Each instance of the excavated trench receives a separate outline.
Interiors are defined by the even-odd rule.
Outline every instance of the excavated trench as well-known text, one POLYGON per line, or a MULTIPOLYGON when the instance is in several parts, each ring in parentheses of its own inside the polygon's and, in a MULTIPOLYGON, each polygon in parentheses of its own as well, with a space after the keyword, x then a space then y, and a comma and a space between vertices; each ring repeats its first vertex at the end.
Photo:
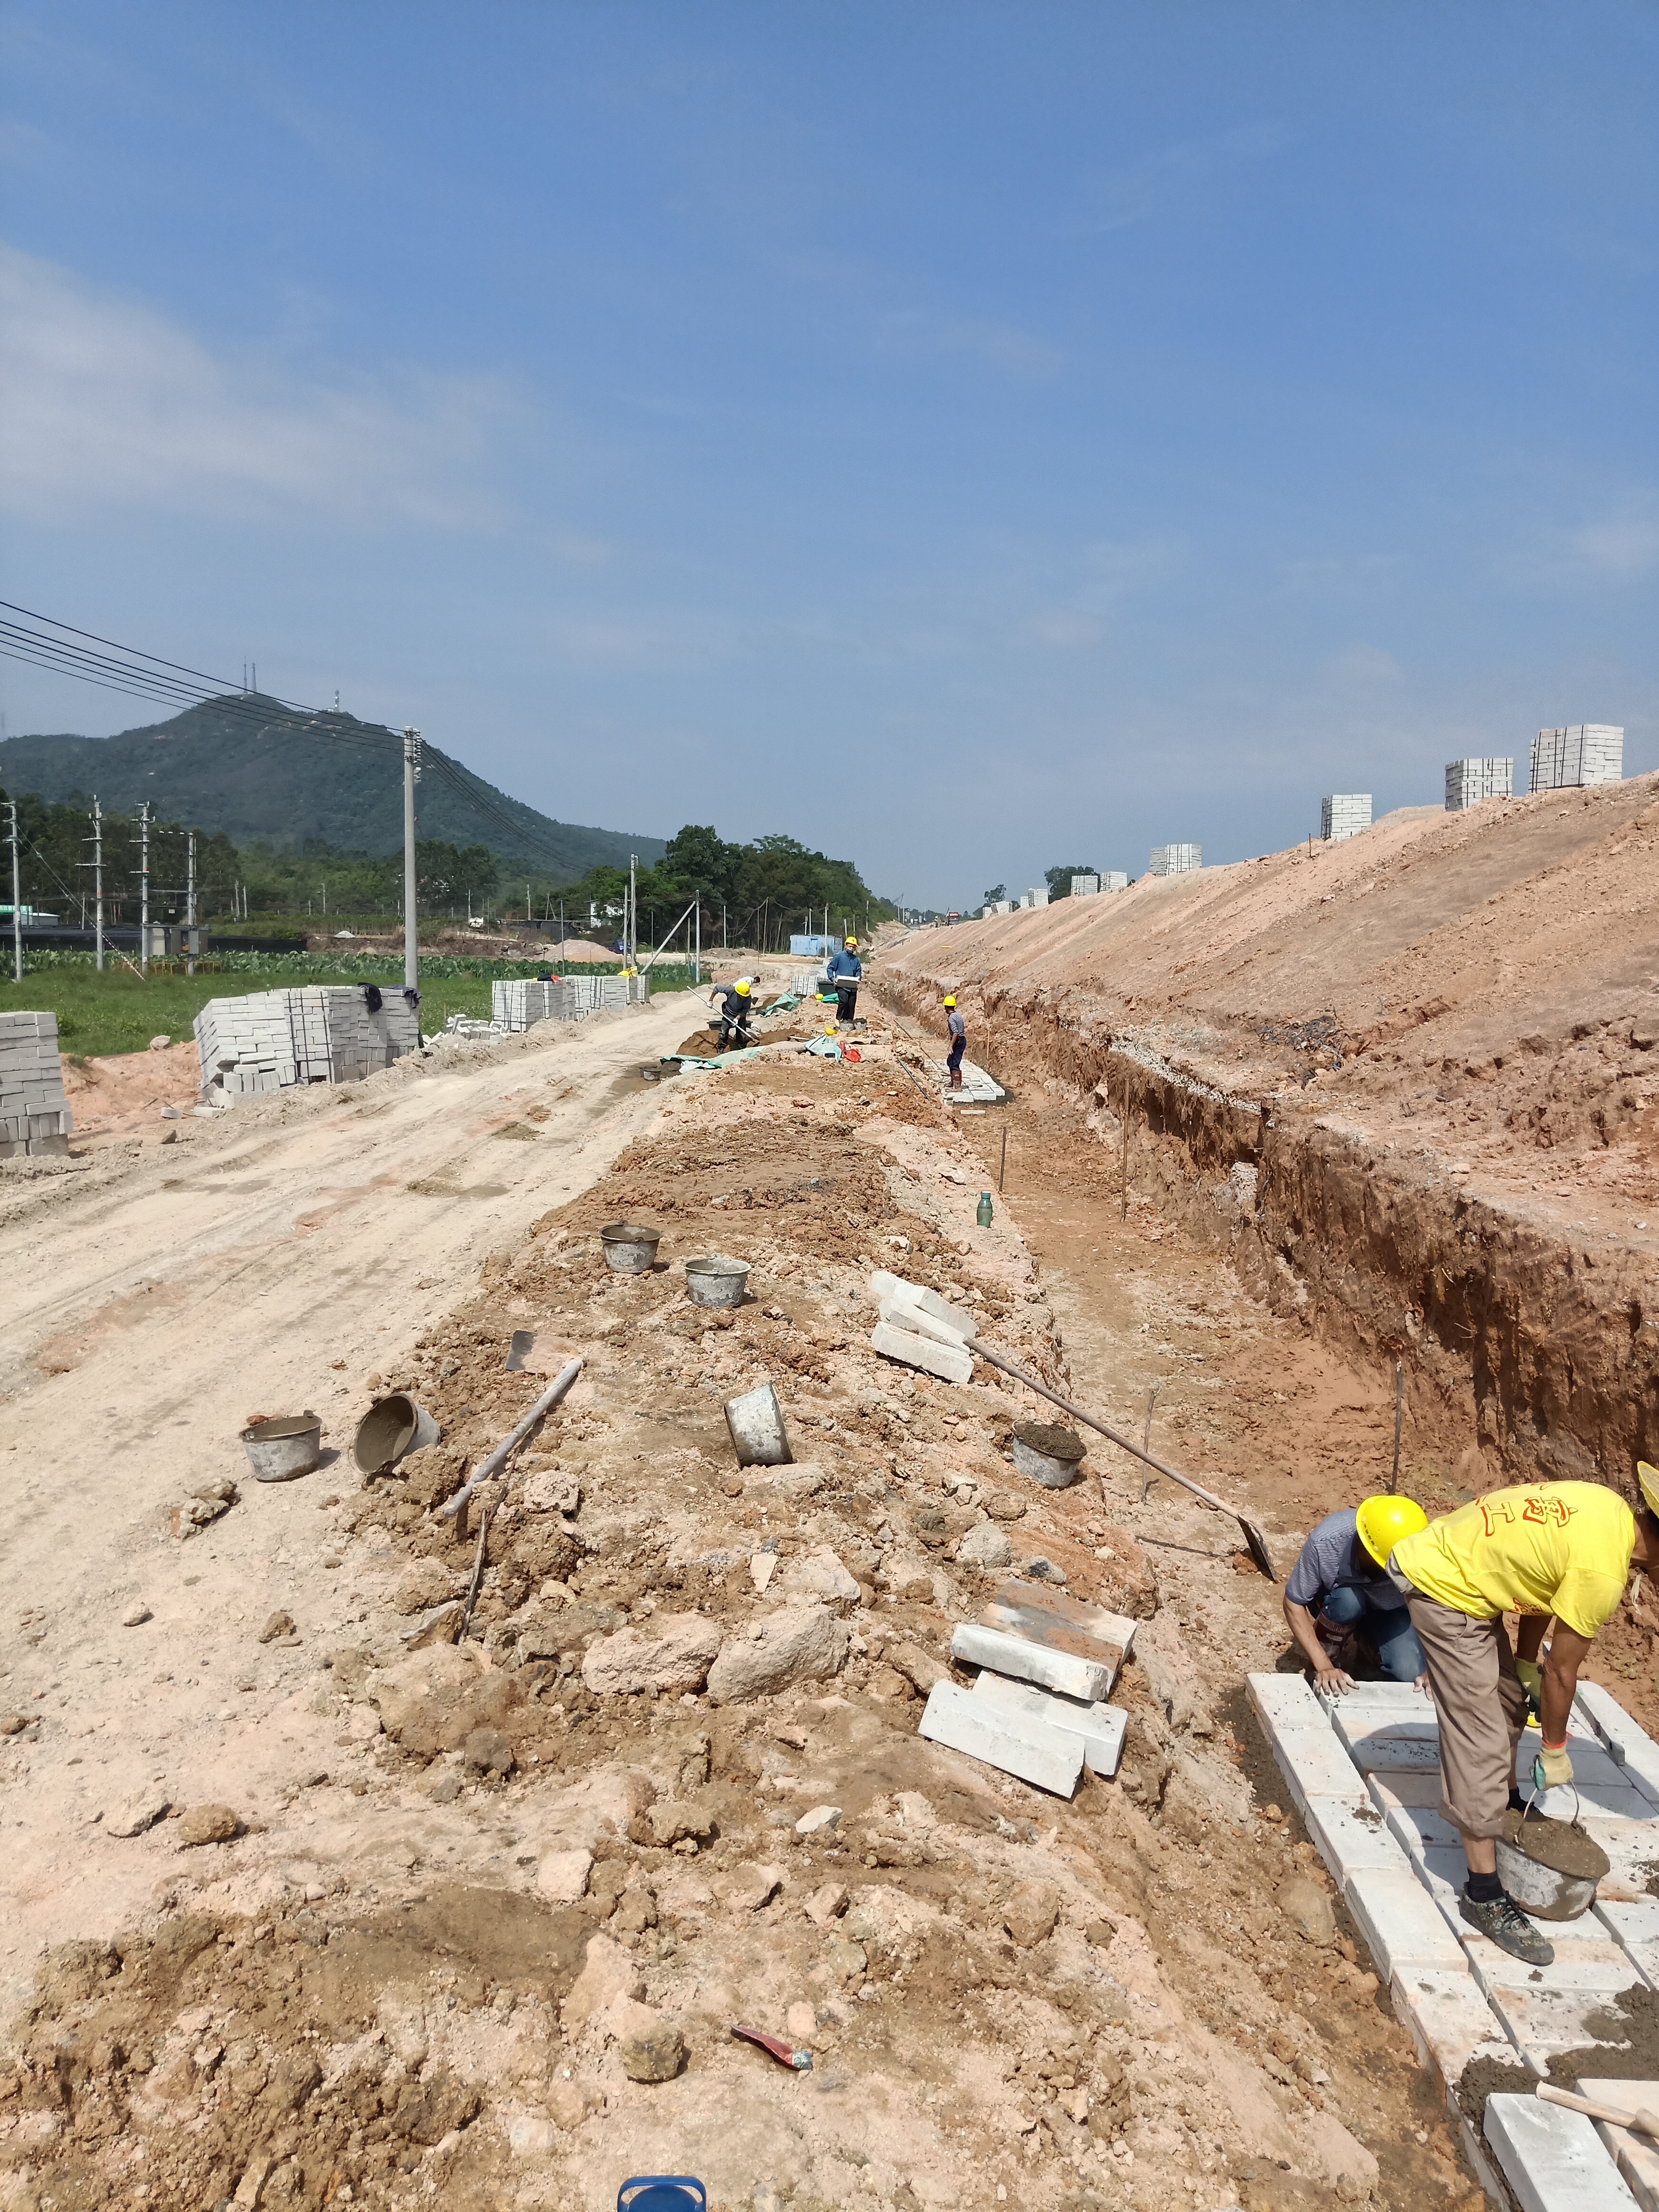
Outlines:
MULTIPOLYGON (((970 1052, 1002 1082, 1029 1089, 1034 1076, 1088 1103, 1103 1144, 1121 1149, 1127 1114, 1128 1183, 1215 1250, 1226 1253, 1249 1290, 1277 1313, 1293 1313, 1354 1359, 1402 1367, 1415 1431, 1464 1467, 1472 1487, 1534 1474, 1559 1479, 1603 1476, 1632 1489, 1636 1459, 1659 1460, 1659 1288, 1642 1253, 1601 1246, 1464 1189, 1432 1159, 1321 1121, 1309 1107, 1229 1095, 1110 1023, 1079 994, 1023 995, 988 982, 975 990, 970 1052)), ((914 1019, 936 1024, 936 994, 918 977, 877 977, 883 1002, 914 1019)))

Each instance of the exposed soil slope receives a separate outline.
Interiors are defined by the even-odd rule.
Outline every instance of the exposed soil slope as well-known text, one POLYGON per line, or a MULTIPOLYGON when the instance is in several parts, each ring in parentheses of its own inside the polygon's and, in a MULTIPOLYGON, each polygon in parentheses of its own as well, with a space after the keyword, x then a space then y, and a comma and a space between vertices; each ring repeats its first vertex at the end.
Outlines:
POLYGON ((971 1053, 1013 1085, 1046 1076, 1097 1103, 1102 1136, 1115 1147, 1127 1099, 1133 1178, 1226 1243, 1255 1288, 1374 1358, 1404 1360, 1417 1411, 1458 1449, 1478 1446, 1493 1466, 1631 1479, 1636 1457, 1659 1458, 1659 806, 1652 776, 1614 787, 1486 804, 1457 817, 1423 809, 1389 817, 1361 837, 1168 880, 1145 878, 1126 893, 914 936, 877 965, 877 988, 936 1024, 938 994, 956 988, 969 1015, 971 1053))

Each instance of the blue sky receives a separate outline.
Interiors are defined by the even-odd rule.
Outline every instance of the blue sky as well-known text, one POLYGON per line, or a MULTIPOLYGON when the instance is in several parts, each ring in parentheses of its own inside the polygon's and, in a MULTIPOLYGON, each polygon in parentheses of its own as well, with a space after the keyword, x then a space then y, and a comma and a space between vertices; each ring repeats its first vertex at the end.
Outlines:
MULTIPOLYGON (((121 640, 290 696, 406 720, 506 787, 562 817, 665 834, 690 818, 740 837, 781 829, 857 863, 884 893, 954 905, 1064 861, 1144 870, 1152 843, 1197 838, 1212 860, 1275 848, 1316 828, 1322 791, 1371 790, 1377 807, 1438 801, 1448 757, 1526 752, 1540 722, 1622 721, 1630 773, 1659 767, 1659 413, 1654 404, 1659 15, 1651 5, 1108 5, 838 4, 96 5, 0 3, 0 595, 121 640)), ((6 729, 109 732, 149 718, 143 706, 0 662, 6 729)))

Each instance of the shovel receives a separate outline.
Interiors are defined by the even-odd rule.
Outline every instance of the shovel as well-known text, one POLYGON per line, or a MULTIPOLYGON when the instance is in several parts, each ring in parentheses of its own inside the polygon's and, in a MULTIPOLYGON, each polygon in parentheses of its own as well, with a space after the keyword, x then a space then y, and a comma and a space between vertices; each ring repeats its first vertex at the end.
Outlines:
POLYGON ((1596 2121, 1612 2124, 1659 2140, 1659 2117, 1649 2108, 1639 2106, 1629 2112, 1599 2104, 1547 2083, 1538 2084, 1535 2093, 1539 2099, 1579 2112, 1596 2121))
POLYGON ((1069 1415, 1099 1433, 1152 1469, 1171 1480, 1218 1511, 1236 1519, 1254 1562, 1270 1582, 1278 1583, 1266 1536, 1258 1523, 1131 1441, 1048 1387, 1011 1360, 975 1340, 966 1348, 1013 1378, 1019 1381, 1069 1415))

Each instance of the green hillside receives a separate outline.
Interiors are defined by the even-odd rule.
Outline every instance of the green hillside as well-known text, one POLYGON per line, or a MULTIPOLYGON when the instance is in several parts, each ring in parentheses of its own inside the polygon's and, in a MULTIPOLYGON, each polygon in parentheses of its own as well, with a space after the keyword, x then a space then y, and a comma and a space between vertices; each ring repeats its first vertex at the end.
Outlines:
MULTIPOLYGON (((188 709, 170 720, 100 739, 70 735, 20 736, 0 741, 0 787, 55 801, 94 792, 111 812, 129 812, 148 797, 156 816, 225 834, 237 846, 261 843, 291 853, 319 842, 341 851, 381 854, 402 846, 402 755, 398 739, 345 714, 307 719, 259 695, 237 695, 188 709)), ((626 867, 630 851, 648 865, 663 857, 665 839, 559 822, 489 785, 429 745, 417 799, 420 836, 462 847, 483 844, 511 871, 529 870, 544 881, 573 881, 603 866, 626 867)))

